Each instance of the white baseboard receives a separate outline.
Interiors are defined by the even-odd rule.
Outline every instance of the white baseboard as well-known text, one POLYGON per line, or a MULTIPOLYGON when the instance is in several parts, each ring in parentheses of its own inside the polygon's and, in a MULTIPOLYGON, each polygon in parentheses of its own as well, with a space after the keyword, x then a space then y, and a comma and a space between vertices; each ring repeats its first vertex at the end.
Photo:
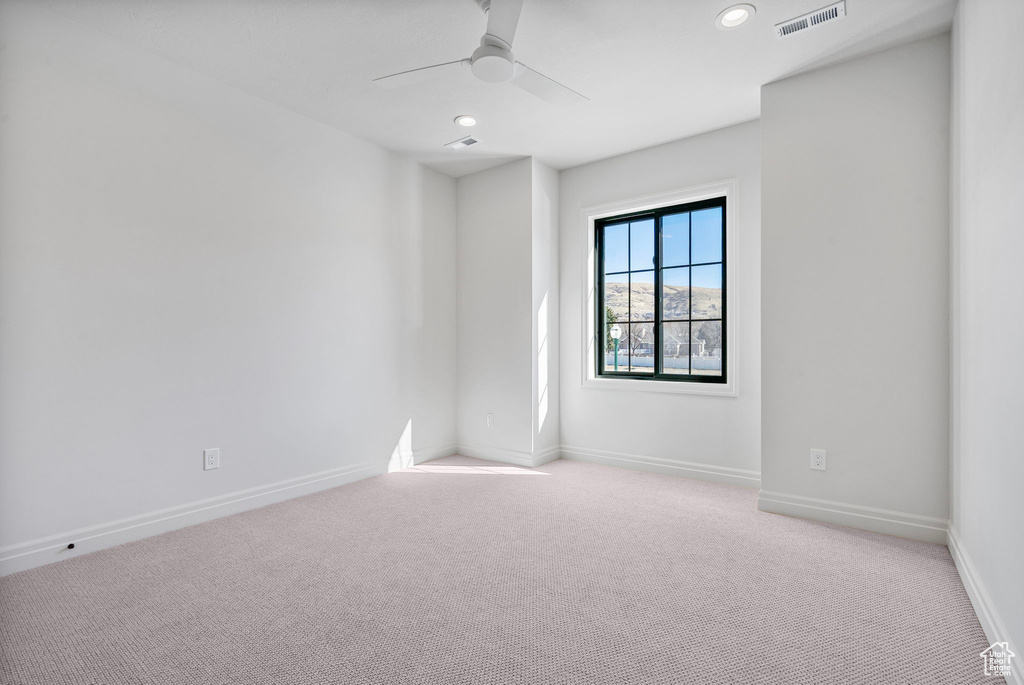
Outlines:
POLYGON ((413 464, 419 464, 424 463, 436 459, 457 454, 457 443, 451 443, 435 447, 421 448, 413 450, 413 464))
POLYGON ((948 529, 948 545, 951 555, 989 643, 1002 642, 1009 642, 1011 650, 1017 655, 1011 661, 1011 676, 1006 679, 1008 685, 1024 685, 1024 642, 1014 641, 1009 635, 991 598, 980 578, 955 528, 951 524, 948 529))
POLYGON ((667 475, 672 475, 724 483, 738 486, 756 488, 760 487, 760 473, 756 471, 698 463, 672 460, 562 445, 561 450, 562 458, 667 475))
POLYGON ((531 452, 470 444, 460 442, 457 447, 457 454, 475 458, 529 467, 533 467, 533 456, 531 452))
POLYGON ((278 482, 83 528, 0 548, 0 576, 10 574, 203 522, 352 482, 380 473, 381 469, 365 462, 278 482), (69 543, 75 543, 75 549, 66 549, 69 543))
POLYGON ((538 467, 558 459, 561 458, 561 447, 556 445, 545 450, 542 450, 534 454, 533 459, 533 466, 538 467))
POLYGON ((939 518, 820 499, 760 490, 757 507, 762 511, 847 526, 854 528, 941 544, 945 544, 948 520, 939 518))
POLYGON ((535 454, 524 451, 463 443, 459 443, 456 450, 459 455, 532 468, 537 467, 559 458, 560 454, 560 448, 556 446, 535 454))

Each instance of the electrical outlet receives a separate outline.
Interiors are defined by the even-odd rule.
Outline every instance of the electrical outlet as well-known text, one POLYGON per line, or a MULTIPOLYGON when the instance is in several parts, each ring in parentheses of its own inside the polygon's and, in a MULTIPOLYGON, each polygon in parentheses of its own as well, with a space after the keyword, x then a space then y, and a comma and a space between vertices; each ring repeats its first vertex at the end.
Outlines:
POLYGON ((220 459, 219 448, 204 449, 204 470, 218 469, 220 465, 220 459))
POLYGON ((486 413, 485 418, 485 423, 487 427, 492 427, 493 425, 494 416, 493 413, 486 413))
POLYGON ((819 449, 810 449, 810 469, 819 470, 826 471, 826 451, 819 449))

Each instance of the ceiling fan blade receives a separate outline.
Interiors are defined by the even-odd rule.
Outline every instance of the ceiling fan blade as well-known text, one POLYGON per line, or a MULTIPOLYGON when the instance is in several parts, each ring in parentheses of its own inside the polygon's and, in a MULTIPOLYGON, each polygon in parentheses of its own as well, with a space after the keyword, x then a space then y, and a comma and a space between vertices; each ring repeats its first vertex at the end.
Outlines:
POLYGON ((402 72, 374 79, 373 83, 385 88, 393 88, 422 83, 451 74, 469 63, 469 59, 465 59, 430 66, 402 72))
POLYGON ((527 67, 518 61, 515 66, 515 74, 510 82, 522 89, 554 105, 573 105, 590 99, 573 90, 527 67))
POLYGON ((490 0, 486 33, 503 41, 511 47, 518 25, 525 0, 490 0))

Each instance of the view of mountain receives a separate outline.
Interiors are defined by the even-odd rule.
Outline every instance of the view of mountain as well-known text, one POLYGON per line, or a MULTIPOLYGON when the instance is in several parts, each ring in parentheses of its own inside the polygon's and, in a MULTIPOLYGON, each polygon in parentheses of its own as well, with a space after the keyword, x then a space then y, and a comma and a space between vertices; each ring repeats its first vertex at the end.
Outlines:
MULTIPOLYGON (((618 321, 654 321, 654 308, 655 288, 653 284, 645 283, 633 283, 631 289, 626 283, 605 283, 605 303, 612 311, 618 321), (629 318, 628 311, 631 296, 633 316, 629 318)), ((694 316, 698 318, 722 318, 721 301, 721 289, 693 287, 693 298, 694 316)), ((689 305, 689 288, 685 286, 673 286, 665 285, 663 303, 663 319, 687 319, 687 309, 689 305)))

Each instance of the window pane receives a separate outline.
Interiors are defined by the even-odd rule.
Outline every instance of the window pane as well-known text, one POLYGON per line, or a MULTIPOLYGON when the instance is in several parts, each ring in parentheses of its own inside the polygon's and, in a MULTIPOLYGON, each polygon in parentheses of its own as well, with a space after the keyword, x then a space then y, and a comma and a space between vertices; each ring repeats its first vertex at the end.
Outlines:
POLYGON ((605 226, 603 230, 604 273, 628 271, 628 223, 621 224, 605 226))
POLYGON ((625 274, 609 275, 605 276, 604 291, 604 298, 605 310, 610 309, 615 320, 621 322, 628 321, 629 273, 625 274))
POLYGON ((692 375, 722 376, 722 325, 721 321, 692 322, 691 363, 692 375))
POLYGON ((662 247, 661 258, 662 266, 669 267, 689 264, 689 227, 690 213, 669 215, 662 218, 662 247))
POLYGON ((629 321, 654 321, 654 271, 634 272, 630 274, 631 281, 630 294, 630 314, 629 321))
POLYGON ((653 345, 654 339, 654 327, 653 322, 641 324, 630 324, 629 329, 630 371, 649 373, 653 373, 654 351, 653 345))
POLYGON ((603 371, 628 371, 628 325, 606 320, 603 338, 604 343, 603 356, 603 371), (619 336, 618 341, 613 336, 617 329, 619 336))
POLYGON ((722 262, 722 209, 718 207, 697 211, 691 213, 692 253, 692 263, 722 262))
POLYGON ((663 373, 670 374, 689 374, 689 357, 690 353, 689 336, 690 323, 666 323, 661 325, 662 335, 662 359, 663 373))
POLYGON ((671 380, 724 382, 725 261, 725 208, 702 200, 698 203, 684 204, 652 210, 641 216, 609 217, 598 233, 603 258, 596 271, 602 284, 598 314, 597 364, 599 372, 639 378, 665 378, 671 380), (612 329, 616 329, 619 337, 611 338, 612 329))
POLYGON ((717 265, 692 267, 692 319, 709 319, 722 318, 722 265, 717 265))
POLYGON ((634 270, 644 270, 654 268, 654 219, 646 219, 641 221, 635 221, 630 224, 630 268, 634 270))
POLYGON ((689 317, 689 267, 664 269, 662 273, 662 320, 685 319, 689 317))

